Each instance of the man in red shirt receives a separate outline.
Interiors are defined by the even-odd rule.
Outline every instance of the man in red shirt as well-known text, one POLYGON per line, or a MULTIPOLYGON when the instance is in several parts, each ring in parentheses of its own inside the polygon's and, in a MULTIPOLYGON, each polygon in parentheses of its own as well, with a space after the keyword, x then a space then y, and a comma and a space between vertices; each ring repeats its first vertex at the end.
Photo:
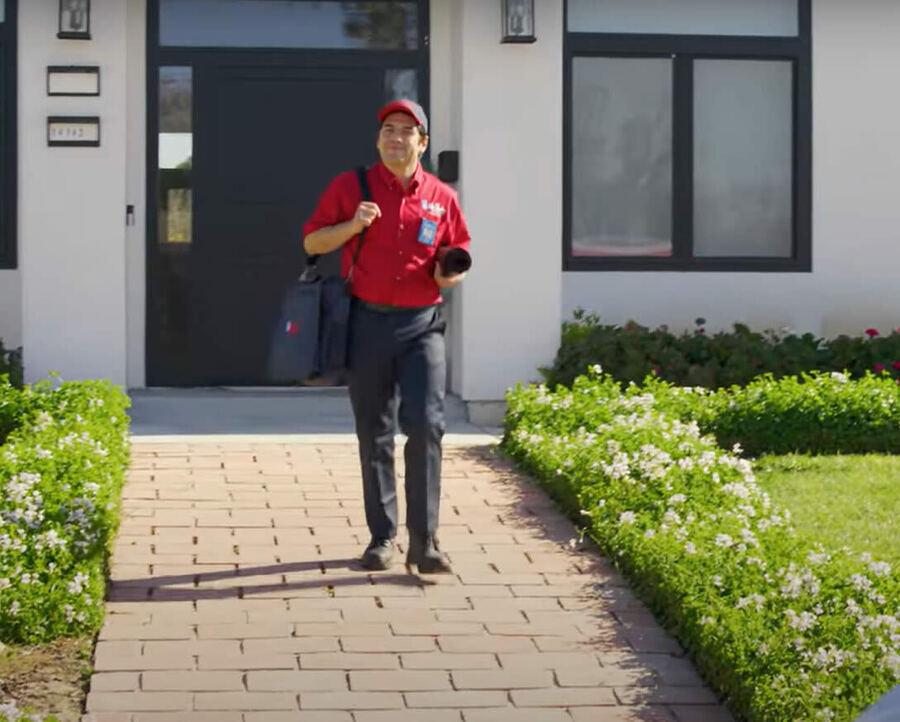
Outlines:
POLYGON ((359 444, 366 516, 372 539, 362 556, 362 565, 369 570, 389 568, 398 524, 394 459, 395 409, 407 441, 405 448, 406 525, 409 533, 407 565, 416 565, 420 573, 451 572, 448 560, 437 548, 446 366, 440 290, 457 285, 466 273, 444 276, 437 258, 448 246, 468 250, 470 236, 455 192, 421 167, 420 160, 428 145, 428 120, 422 108, 410 100, 387 103, 377 114, 380 124, 376 145, 382 161, 366 171, 372 199, 365 202, 354 172, 342 173, 326 188, 304 230, 304 248, 308 254, 324 254, 342 247, 342 273, 346 278, 362 231, 367 231, 351 275, 353 302, 350 321, 349 386, 359 444))

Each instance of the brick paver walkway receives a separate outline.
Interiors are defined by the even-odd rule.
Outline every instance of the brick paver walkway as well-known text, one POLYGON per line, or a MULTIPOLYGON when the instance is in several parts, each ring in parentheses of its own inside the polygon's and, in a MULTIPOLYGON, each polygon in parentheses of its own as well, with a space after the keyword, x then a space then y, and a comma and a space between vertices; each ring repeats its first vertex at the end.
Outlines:
POLYGON ((672 639, 660 629, 604 558, 594 551, 569 549, 574 529, 540 490, 488 449, 447 448, 440 542, 454 564, 454 576, 422 578, 407 574, 400 557, 392 570, 376 574, 363 571, 355 561, 367 540, 354 444, 154 444, 137 441, 124 498, 123 521, 115 547, 107 620, 98 640, 86 722, 447 722, 571 722, 637 720, 657 722, 723 722, 731 720, 672 639))

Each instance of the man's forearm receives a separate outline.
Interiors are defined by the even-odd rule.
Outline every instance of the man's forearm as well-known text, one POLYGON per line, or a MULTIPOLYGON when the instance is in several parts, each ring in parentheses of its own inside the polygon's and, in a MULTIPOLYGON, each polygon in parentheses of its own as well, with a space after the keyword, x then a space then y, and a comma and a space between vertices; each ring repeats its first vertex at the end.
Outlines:
POLYGON ((460 284, 464 279, 466 275, 466 272, 449 276, 441 276, 438 270, 435 275, 435 281, 441 289, 450 289, 460 284))
POLYGON ((339 248, 347 241, 360 232, 359 224, 355 219, 320 229, 304 237, 303 243, 305 251, 312 255, 326 254, 339 248))

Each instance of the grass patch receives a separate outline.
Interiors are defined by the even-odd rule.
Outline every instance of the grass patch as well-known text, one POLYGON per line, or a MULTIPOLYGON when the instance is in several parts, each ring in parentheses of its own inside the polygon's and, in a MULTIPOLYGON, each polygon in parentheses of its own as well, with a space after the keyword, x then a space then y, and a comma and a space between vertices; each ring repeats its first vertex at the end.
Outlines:
POLYGON ((830 548, 846 546, 857 552, 871 552, 875 558, 889 562, 896 568, 900 567, 900 546, 896 543, 900 532, 900 456, 859 455, 810 457, 802 455, 764 456, 756 464, 759 483, 779 506, 790 509, 797 529, 830 548))

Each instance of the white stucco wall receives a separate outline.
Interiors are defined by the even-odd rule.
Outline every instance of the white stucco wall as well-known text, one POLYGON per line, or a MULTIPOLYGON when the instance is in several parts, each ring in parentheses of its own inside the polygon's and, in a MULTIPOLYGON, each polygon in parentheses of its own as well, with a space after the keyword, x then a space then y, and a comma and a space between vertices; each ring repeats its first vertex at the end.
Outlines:
POLYGON ((140 388, 146 385, 145 357, 146 343, 146 150, 147 138, 146 112, 147 102, 146 71, 146 0, 127 0, 127 130, 127 157, 126 202, 134 207, 134 220, 125 230, 126 254, 126 306, 127 358, 126 379, 129 388, 140 388))
POLYGON ((21 343, 21 287, 20 274, 18 270, 0 270, 0 338, 6 348, 17 348, 21 343))
POLYGON ((500 3, 481 0, 459 0, 460 22, 459 84, 461 195, 472 235, 473 271, 460 288, 462 332, 460 392, 466 401, 494 401, 502 399, 506 389, 517 381, 535 379, 537 367, 552 360, 559 341, 561 269, 562 65, 562 3, 557 0, 535 0, 537 43, 524 45, 500 44, 500 3))
POLYGON ((813 273, 748 273, 583 272, 563 274, 563 316, 569 318, 576 306, 596 311, 608 322, 620 323, 630 319, 652 326, 665 323, 674 328, 691 328, 695 317, 706 317, 710 328, 728 327, 737 320, 758 328, 789 326, 793 329, 831 336, 840 333, 860 334, 868 326, 889 329, 900 325, 900 122, 900 93, 894 92, 900 72, 900 3, 883 0, 816 0, 813 4, 813 273))
POLYGON ((90 41, 58 40, 58 0, 31 0, 19 3, 19 246, 22 293, 23 344, 27 381, 44 378, 49 371, 59 371, 65 379, 103 377, 124 385, 126 378, 125 242, 126 154, 126 4, 120 0, 93 0, 90 41), (101 69, 101 97, 74 98, 46 96, 46 66, 71 64, 99 65, 101 69), (83 115, 101 116, 101 148, 49 148, 46 139, 47 115, 83 115))
MULTIPOLYGON (((430 31, 429 36, 430 92, 429 127, 430 135, 430 152, 436 173, 439 152, 447 150, 458 150, 460 141, 459 118, 459 109, 454 96, 459 84, 460 63, 459 44, 460 7, 458 3, 445 0, 431 0, 429 4, 430 31)), ((462 298, 457 289, 444 293, 445 305, 444 310, 448 325, 446 337, 448 369, 448 386, 451 391, 458 392, 461 385, 462 353, 461 316, 462 298)))

